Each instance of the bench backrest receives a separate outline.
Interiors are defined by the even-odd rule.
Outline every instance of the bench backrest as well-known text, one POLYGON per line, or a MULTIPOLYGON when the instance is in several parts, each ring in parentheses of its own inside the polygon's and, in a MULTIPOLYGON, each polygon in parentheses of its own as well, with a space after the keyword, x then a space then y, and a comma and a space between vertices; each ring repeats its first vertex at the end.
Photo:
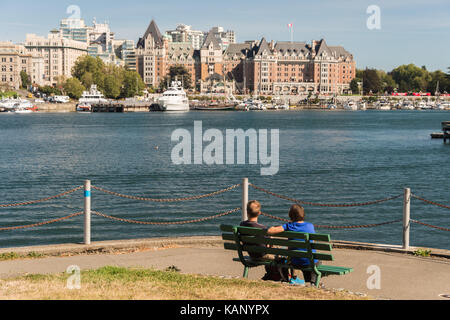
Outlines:
POLYGON ((227 250, 231 250, 238 251, 241 261, 245 260, 242 252, 278 255, 291 258, 304 258, 309 259, 312 266, 314 260, 325 261, 334 261, 333 257, 331 253, 332 249, 331 239, 330 235, 324 234, 313 234, 293 232, 285 232, 272 236, 268 237, 265 230, 254 228, 242 227, 226 225, 221 225, 222 239, 225 240, 224 247, 227 250), (303 250, 301 251, 289 250, 289 248, 295 248, 303 250), (268 247, 256 246, 258 244, 267 246, 268 247))

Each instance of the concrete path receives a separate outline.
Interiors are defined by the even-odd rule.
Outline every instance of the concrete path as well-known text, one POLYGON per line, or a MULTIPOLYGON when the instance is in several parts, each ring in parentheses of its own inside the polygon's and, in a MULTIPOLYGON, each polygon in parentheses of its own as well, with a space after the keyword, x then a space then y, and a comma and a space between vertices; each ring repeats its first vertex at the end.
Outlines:
MULTIPOLYGON (((424 299, 429 300, 446 299, 439 296, 443 294, 450 295, 450 260, 438 258, 422 258, 396 253, 342 249, 334 249, 335 260, 332 265, 352 267, 356 270, 351 275, 324 278, 323 282, 326 288, 345 289, 353 292, 364 293, 370 296, 383 299, 407 300, 424 299), (372 274, 368 274, 369 266, 377 266, 381 272, 380 289, 368 289, 367 283, 372 274)), ((4 279, 19 276, 25 274, 42 274, 63 273, 70 265, 77 265, 83 270, 94 269, 104 266, 114 266, 155 268, 163 270, 171 266, 177 266, 183 273, 222 276, 238 277, 242 276, 243 268, 241 264, 231 261, 237 254, 224 250, 218 243, 207 245, 201 242, 196 245, 191 244, 183 247, 161 249, 161 248, 140 252, 120 254, 106 254, 78 255, 70 257, 53 257, 41 259, 4 261, 0 263, 0 278, 4 279)), ((259 280, 264 274, 264 268, 251 269, 250 279, 259 280)))

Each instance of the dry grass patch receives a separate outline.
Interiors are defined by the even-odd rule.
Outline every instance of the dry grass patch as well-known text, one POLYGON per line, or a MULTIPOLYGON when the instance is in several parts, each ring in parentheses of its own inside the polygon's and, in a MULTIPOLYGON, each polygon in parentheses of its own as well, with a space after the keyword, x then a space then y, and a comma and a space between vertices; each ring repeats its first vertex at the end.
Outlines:
POLYGON ((334 292, 312 288, 295 287, 277 283, 243 280, 245 279, 224 279, 216 277, 210 277, 191 275, 186 275, 175 272, 170 272, 142 269, 132 269, 112 267, 105 267, 97 270, 81 272, 81 290, 70 290, 65 286, 70 275, 66 274, 54 275, 31 275, 15 279, 0 281, 0 299, 11 299, 20 300, 24 299, 39 300, 173 300, 349 300, 362 299, 361 297, 344 292, 334 292))

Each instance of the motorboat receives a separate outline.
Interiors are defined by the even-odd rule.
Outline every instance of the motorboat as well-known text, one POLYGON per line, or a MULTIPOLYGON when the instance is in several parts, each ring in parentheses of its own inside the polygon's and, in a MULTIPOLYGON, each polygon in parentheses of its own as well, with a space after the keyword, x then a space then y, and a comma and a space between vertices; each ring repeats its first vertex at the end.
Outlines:
POLYGON ((96 104, 103 104, 108 103, 108 101, 101 92, 97 89, 97 85, 91 85, 91 87, 89 91, 84 91, 80 99, 79 100, 79 104, 87 104, 91 105, 96 104))
POLYGON ((88 113, 92 112, 92 108, 91 104, 85 103, 79 103, 76 107, 76 111, 79 113, 88 113))
POLYGON ((162 97, 159 98, 158 103, 162 111, 186 112, 190 110, 189 101, 180 81, 172 81, 171 86, 163 93, 162 97))
POLYGON ((349 101, 345 106, 344 104, 344 109, 346 110, 353 111, 357 111, 358 109, 358 108, 357 104, 353 101, 349 101))

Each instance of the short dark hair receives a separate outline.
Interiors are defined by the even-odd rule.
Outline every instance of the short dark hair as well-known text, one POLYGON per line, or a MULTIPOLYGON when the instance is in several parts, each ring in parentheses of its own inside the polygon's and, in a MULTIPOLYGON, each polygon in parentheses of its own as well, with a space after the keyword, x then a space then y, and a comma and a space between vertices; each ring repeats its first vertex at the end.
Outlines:
POLYGON ((297 204, 293 204, 290 209, 289 214, 290 219, 294 222, 303 222, 305 219, 305 209, 301 206, 297 204))
POLYGON ((249 218, 255 218, 259 216, 261 212, 261 205, 258 201, 254 200, 252 201, 250 201, 247 206, 247 214, 249 218))

